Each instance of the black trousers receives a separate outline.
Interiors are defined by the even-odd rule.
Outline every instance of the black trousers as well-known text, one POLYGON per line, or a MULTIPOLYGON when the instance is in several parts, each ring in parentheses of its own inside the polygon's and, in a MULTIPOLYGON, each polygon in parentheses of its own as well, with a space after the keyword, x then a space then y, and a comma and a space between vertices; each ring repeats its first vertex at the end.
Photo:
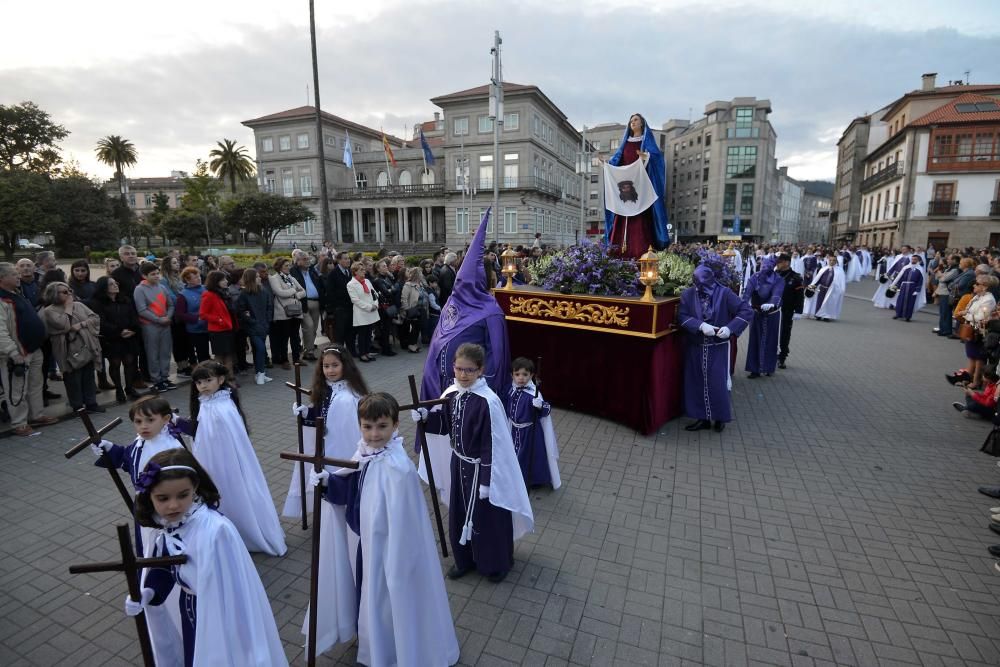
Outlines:
POLYGON ((779 352, 778 356, 779 360, 783 361, 788 357, 790 340, 793 323, 794 311, 788 311, 782 310, 781 317, 779 340, 779 352))

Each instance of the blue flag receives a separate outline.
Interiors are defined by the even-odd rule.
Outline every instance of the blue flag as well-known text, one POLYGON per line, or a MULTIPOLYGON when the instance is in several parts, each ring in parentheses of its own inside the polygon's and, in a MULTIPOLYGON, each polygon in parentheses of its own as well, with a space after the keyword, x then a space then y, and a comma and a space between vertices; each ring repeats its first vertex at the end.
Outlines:
POLYGON ((734 217, 733 224, 733 229, 732 234, 737 235, 741 235, 741 220, 738 214, 734 217))
POLYGON ((343 162, 349 167, 353 168, 353 155, 352 144, 349 136, 349 132, 345 131, 346 135, 346 142, 344 147, 343 156, 343 162))
POLYGON ((420 139, 421 147, 423 151, 425 163, 427 165, 434 165, 434 158, 430 147, 425 138, 422 128, 420 131, 420 139))

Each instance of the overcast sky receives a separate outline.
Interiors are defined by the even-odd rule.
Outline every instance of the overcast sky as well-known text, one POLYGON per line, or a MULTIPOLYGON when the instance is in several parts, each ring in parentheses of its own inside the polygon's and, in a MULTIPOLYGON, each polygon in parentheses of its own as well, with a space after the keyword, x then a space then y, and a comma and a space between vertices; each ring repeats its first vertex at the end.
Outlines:
MULTIPOLYGON (((863 0, 676 1, 620 2, 569 1, 371 0, 356 3, 316 0, 323 109, 399 136, 438 109, 428 99, 488 82, 493 29, 503 36, 504 80, 539 86, 577 126, 626 121, 630 113, 641 112, 656 126, 671 118, 699 117, 708 101, 746 96, 771 99, 779 162, 796 178, 834 178, 837 138, 854 116, 877 109, 919 85, 922 72, 938 72, 938 84, 970 74, 970 83, 1000 83, 1000 3, 989 0, 883 0, 873 9, 863 0)), ((188 170, 224 137, 246 144, 253 154, 252 133, 239 122, 305 104, 311 77, 307 0, 177 0, 153 3, 117 0, 25 2, 0 0, 6 31, 0 45, 0 105, 33 100, 72 133, 63 144, 65 158, 78 160, 86 172, 108 178, 113 170, 95 162, 94 145, 100 137, 118 133, 136 144, 138 163, 129 176, 167 176, 172 169, 188 170)))

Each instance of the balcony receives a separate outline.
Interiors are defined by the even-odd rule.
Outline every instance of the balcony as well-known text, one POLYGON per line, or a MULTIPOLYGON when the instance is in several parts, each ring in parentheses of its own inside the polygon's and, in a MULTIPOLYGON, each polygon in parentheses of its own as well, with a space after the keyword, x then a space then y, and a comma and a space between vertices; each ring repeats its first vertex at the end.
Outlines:
MULTIPOLYGON (((544 179, 533 177, 519 177, 515 178, 503 178, 499 185, 500 191, 525 190, 532 190, 558 199, 563 197, 564 193, 559 186, 544 179)), ((493 191, 493 178, 481 178, 479 179, 470 179, 471 189, 481 194, 493 191)), ((461 184, 453 181, 448 183, 447 190, 453 193, 460 193, 462 189, 461 184)))
POLYGON ((991 201, 990 208, 990 214, 989 212, 990 217, 1000 217, 1000 200, 991 201))
POLYGON ((958 215, 959 205, 959 200, 931 200, 928 206, 928 217, 954 217, 958 215))
POLYGON ((860 188, 862 192, 866 192, 875 188, 893 179, 905 175, 904 160, 898 160, 872 175, 862 181, 860 188))
POLYGON ((333 199, 375 199, 398 198, 437 197, 444 194, 444 184, 417 184, 415 185, 408 185, 374 186, 362 188, 340 188, 330 189, 333 199))

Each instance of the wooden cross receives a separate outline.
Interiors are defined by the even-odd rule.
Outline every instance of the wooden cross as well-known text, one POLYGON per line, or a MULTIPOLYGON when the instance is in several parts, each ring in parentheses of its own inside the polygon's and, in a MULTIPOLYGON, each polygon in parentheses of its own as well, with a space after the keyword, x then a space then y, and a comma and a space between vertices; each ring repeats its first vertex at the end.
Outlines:
MULTIPOLYGON (((71 458, 91 444, 99 445, 104 435, 112 430, 122 423, 122 419, 117 417, 102 428, 96 429, 85 408, 81 408, 76 413, 83 423, 88 433, 88 437, 64 453, 67 459, 71 458)), ((130 514, 134 514, 134 505, 132 494, 128 491, 106 452, 102 452, 101 457, 105 462, 105 467, 127 507, 130 514)))
MULTIPOLYGON (((419 421, 416 426, 416 442, 418 447, 423 453, 423 457, 428 477, 428 483, 431 489, 431 498, 440 539, 440 543, 443 557, 448 558, 447 545, 438 496, 438 491, 435 484, 434 475, 424 431, 424 421, 419 421)), ((421 407, 427 408, 448 403, 450 398, 442 398, 420 402, 417 389, 415 375, 409 375, 409 381, 411 396, 413 403, 405 406, 400 406, 400 411, 415 410, 421 407)))
MULTIPOLYGON (((304 474, 305 467, 303 462, 299 462, 299 484, 301 508, 301 522, 303 531, 308 529, 307 508, 306 492, 304 474)), ((297 404, 302 405, 302 394, 311 395, 311 390, 302 387, 301 380, 301 363, 297 362, 294 365, 295 380, 294 384, 287 382, 285 384, 295 391, 297 404)), ((303 418, 300 414, 296 414, 298 454, 304 454, 303 433, 303 418)))
MULTIPOLYGON (((309 625, 307 648, 307 666, 314 667, 316 658, 317 613, 318 603, 318 577, 320 550, 320 538, 321 510, 323 499, 323 487, 316 487, 313 491, 312 561, 311 566, 309 625)), ((283 452, 279 455, 281 459, 313 464, 314 472, 321 472, 327 464, 339 467, 356 469, 360 466, 357 461, 344 460, 325 457, 325 419, 318 415, 315 421, 315 447, 313 456, 298 452, 283 452)))
MULTIPOLYGON (((164 567, 186 563, 188 559, 186 555, 152 558, 136 558, 130 536, 130 528, 125 524, 118 524, 117 531, 121 555, 121 561, 73 565, 69 566, 69 574, 104 572, 123 572, 126 577, 131 600, 135 602, 141 601, 140 579, 140 570, 147 567, 164 567)), ((134 616, 144 664, 148 667, 155 667, 155 662, 144 612, 134 616)))

